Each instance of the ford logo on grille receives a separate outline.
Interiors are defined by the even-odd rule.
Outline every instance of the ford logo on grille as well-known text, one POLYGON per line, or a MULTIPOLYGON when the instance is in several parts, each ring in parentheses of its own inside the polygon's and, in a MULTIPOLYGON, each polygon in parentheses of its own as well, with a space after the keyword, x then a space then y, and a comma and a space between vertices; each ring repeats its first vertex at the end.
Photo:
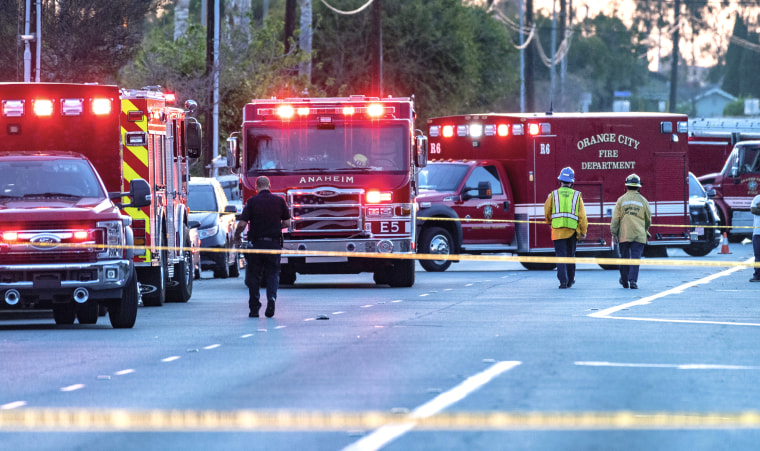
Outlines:
POLYGON ((321 197, 332 197, 336 196, 340 193, 339 192, 332 190, 321 190, 314 192, 315 195, 321 197))
POLYGON ((47 234, 40 234, 36 235, 30 239, 30 246, 34 248, 39 249, 46 250, 56 248, 61 243, 61 239, 57 235, 47 234))

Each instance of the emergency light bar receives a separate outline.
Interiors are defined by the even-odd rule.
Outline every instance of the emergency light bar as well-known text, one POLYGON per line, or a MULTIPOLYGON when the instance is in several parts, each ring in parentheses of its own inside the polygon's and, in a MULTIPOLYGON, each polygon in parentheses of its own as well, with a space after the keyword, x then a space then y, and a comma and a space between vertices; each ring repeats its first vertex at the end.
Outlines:
MULTIPOLYGON (((487 124, 473 123, 469 125, 456 125, 456 136, 469 136, 474 138, 478 138, 484 136, 495 136, 504 137, 509 135, 510 124, 487 124)), ((455 125, 431 125, 429 128, 429 136, 434 138, 439 137, 449 138, 454 136, 455 132, 455 125)), ((511 124, 513 135, 524 135, 524 124, 511 124)), ((550 124, 541 124, 547 126, 550 124)))
POLYGON ((281 105, 275 108, 268 107, 264 108, 258 108, 256 113, 260 116, 276 116, 284 120, 292 119, 296 114, 301 117, 308 116, 331 115, 353 116, 359 114, 363 114, 372 118, 381 118, 388 115, 395 117, 396 107, 373 103, 365 106, 354 106, 350 105, 339 107, 324 107, 326 108, 301 106, 295 107, 291 105, 281 105))
POLYGON ((53 112, 53 101, 49 99, 33 99, 33 109, 34 113, 38 116, 51 116, 53 112))

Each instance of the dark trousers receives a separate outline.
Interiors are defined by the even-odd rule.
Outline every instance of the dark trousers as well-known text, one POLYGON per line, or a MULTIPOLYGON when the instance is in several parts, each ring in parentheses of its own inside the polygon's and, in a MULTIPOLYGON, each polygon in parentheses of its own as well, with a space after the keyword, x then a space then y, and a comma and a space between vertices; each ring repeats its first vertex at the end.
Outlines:
MULTIPOLYGON (((622 259, 640 259, 643 253, 644 247, 644 243, 634 242, 619 242, 619 248, 622 259)), ((639 265, 620 265, 619 269, 622 281, 626 281, 637 282, 639 270, 639 265)))
MULTIPOLYGON (((577 235, 574 234, 571 238, 554 240, 555 253, 557 257, 575 257, 577 239, 577 235)), ((557 263, 557 277, 561 285, 567 285, 567 284, 575 281, 575 264, 557 263)))
MULTIPOLYGON (((260 291, 262 279, 266 282, 266 292, 267 300, 275 300, 277 296, 277 292, 279 284, 280 262, 280 254, 267 254, 247 253, 245 256, 247 263, 245 279, 245 283, 249 290, 249 307, 253 310, 258 310, 259 305, 260 291)), ((257 241, 253 243, 253 249, 280 249, 280 242, 268 241, 257 241)))
MULTIPOLYGON (((755 262, 760 263, 760 235, 754 233, 752 237, 753 251, 754 249, 755 262)), ((754 272, 754 279, 760 279, 760 268, 755 267, 754 272)))

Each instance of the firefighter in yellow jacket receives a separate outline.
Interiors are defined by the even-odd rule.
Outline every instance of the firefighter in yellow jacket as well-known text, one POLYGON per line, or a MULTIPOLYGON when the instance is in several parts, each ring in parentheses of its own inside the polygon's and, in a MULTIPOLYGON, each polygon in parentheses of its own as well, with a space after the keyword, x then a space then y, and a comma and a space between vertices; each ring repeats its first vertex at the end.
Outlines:
MULTIPOLYGON (((574 172, 570 166, 562 169, 558 177, 560 187, 549 194, 544 207, 546 221, 551 224, 551 235, 555 249, 556 257, 574 257, 578 239, 585 240, 588 224, 581 193, 572 188, 575 180, 574 172)), ((575 282, 575 264, 557 263, 557 276, 560 282, 559 289, 570 288, 575 282)))
MULTIPOLYGON (((626 259, 640 259, 649 235, 648 231, 651 224, 651 212, 647 200, 640 194, 641 182, 640 177, 635 174, 630 174, 625 181, 627 192, 617 200, 610 226, 613 239, 619 243, 621 258, 626 259)), ((620 276, 619 283, 625 288, 637 289, 639 265, 620 265, 620 276)))

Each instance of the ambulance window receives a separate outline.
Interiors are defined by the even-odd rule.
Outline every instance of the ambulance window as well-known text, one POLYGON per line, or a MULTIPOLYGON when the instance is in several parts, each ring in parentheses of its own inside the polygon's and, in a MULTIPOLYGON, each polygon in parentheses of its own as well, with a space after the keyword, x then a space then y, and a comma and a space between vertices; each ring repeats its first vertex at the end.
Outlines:
POLYGON ((493 195, 499 195, 503 194, 502 186, 499 178, 497 169, 493 166, 487 166, 483 167, 478 167, 474 169, 465 186, 470 187, 477 187, 479 183, 485 181, 490 182, 493 195))

